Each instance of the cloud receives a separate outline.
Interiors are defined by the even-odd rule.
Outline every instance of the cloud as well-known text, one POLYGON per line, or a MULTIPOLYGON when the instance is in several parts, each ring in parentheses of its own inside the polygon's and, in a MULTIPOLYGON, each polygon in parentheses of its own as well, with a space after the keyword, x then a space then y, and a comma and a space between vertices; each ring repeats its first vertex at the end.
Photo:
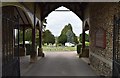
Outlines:
MULTIPOLYGON (((71 11, 67 11, 63 12, 62 10, 62 12, 58 11, 55 11, 51 12, 48 16, 47 18, 46 16, 47 22, 46 29, 49 29, 55 36, 59 36, 61 32, 61 31, 64 27, 66 25, 69 23, 72 25, 73 31, 78 37, 81 32, 82 34, 82 22, 78 16, 74 13, 71 11)), ((63 7, 62 8, 63 10, 63 7)))

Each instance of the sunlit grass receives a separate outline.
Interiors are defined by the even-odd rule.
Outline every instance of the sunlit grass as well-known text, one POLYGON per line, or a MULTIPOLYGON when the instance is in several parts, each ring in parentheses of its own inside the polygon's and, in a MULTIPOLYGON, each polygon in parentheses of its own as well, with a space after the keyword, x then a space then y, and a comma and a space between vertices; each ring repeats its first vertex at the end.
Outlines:
MULTIPOLYGON (((77 47, 76 46, 72 47, 59 46, 55 47, 57 46, 51 46, 53 45, 50 46, 46 45, 44 46, 43 47, 43 51, 47 51, 45 52, 49 51, 47 52, 52 51, 57 51, 55 52, 60 51, 77 51, 77 47)), ((85 42, 85 45, 88 46, 89 46, 89 42, 85 42)), ((82 46, 82 43, 81 44, 82 46)))
POLYGON ((58 47, 52 46, 43 46, 43 51, 76 51, 76 45, 75 47, 71 47, 59 46, 58 47))

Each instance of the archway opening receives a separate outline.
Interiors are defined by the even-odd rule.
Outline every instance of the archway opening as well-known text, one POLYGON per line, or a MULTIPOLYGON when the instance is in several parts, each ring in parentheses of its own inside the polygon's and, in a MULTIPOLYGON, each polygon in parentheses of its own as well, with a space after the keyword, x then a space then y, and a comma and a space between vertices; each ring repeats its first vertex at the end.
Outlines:
MULTIPOLYGON (((41 75, 41 76, 46 74, 50 76, 51 75, 58 75, 56 74, 61 75, 80 75, 80 73, 78 71, 83 67, 79 67, 79 65, 82 65, 80 64, 78 65, 78 60, 77 62, 75 61, 80 59, 76 58, 76 53, 74 53, 75 55, 67 53, 65 53, 64 52, 63 57, 62 57, 58 55, 54 57, 56 58, 50 58, 49 60, 49 57, 43 58, 42 61, 39 61, 32 66, 32 67, 30 66, 29 72, 30 73, 26 74, 28 70, 27 69, 26 71, 27 67, 29 68, 29 60, 28 59, 24 59, 28 61, 28 62, 24 62, 23 65, 24 63, 24 68, 21 69, 25 69, 25 70, 21 72, 24 73, 21 75, 33 75, 33 74, 37 76, 40 75, 41 75), (51 72, 51 70, 53 70, 54 67, 54 72, 51 72), (48 60, 46 63, 46 59, 48 60), (44 68, 49 67, 46 69, 44 68), (43 72, 43 73, 39 73, 41 72, 43 72), (70 69, 73 68, 72 70, 70 69), (34 68, 35 66, 36 68, 34 68), (33 70, 35 69, 35 71, 33 70), (50 71, 48 71, 49 69, 50 71), (26 63, 28 64, 25 64, 26 63), (40 63, 42 64, 39 64, 40 63), (77 70, 74 70, 75 69, 77 70), (39 71, 40 69, 40 72, 39 71)), ((61 31, 63 32, 59 33, 63 35, 66 37, 66 42, 62 43, 59 42, 61 44, 59 45, 54 46, 54 44, 50 45, 50 49, 51 48, 59 46, 63 49, 65 47, 65 43, 67 42, 75 45, 79 44, 74 41, 76 39, 77 40, 79 39, 75 36, 80 36, 78 35, 76 35, 76 34, 73 27, 76 27, 74 28, 77 29, 77 27, 74 26, 77 26, 73 24, 69 21, 68 23, 65 23, 63 29, 61 31), (69 29, 64 29, 67 28, 69 29), (75 37, 75 39, 73 38, 75 37)), ((64 20, 63 18, 60 23, 61 23, 67 20, 68 19, 65 19, 66 18, 71 19, 72 19, 72 22, 79 24, 79 27, 78 28, 80 28, 80 23, 76 22, 77 21, 72 18, 71 17, 73 16, 69 14, 69 17, 62 16, 65 17, 64 20)), ((33 31, 32 29, 33 34, 32 32, 32 38, 35 39, 31 42, 34 43, 32 47, 35 47, 31 49, 36 49, 35 45, 36 41, 35 38, 36 40, 35 35, 36 32, 35 27, 33 31)), ((63 9, 61 10, 57 9, 57 10, 54 11, 60 12, 58 11, 63 12, 61 11, 65 12, 61 15, 59 15, 60 17, 55 19, 60 19, 61 16, 65 14, 65 13, 72 12, 68 9, 64 10, 63 9)), ((55 25, 54 27, 55 29, 53 30, 61 29, 59 28, 55 28, 55 25)), ((52 34, 52 32, 47 31, 47 33, 52 34)), ((36 55, 36 53, 37 52, 33 53, 33 55, 37 56, 36 55)), ((47 37, 48 39, 52 39, 53 40, 52 38, 47 37)), ((64 36, 63 39, 60 40, 62 41, 64 40, 64 36)), ((34 21, 35 19, 35 14, 34 16, 34 21)), ((34 27, 35 25, 35 20, 34 22, 34 27)), ((69 47, 73 47, 71 46, 66 46, 69 47)), ((32 52, 31 50, 31 53, 29 54, 32 54, 32 52)), ((55 20, 56 21, 52 23, 54 23, 57 21, 55 20)), ((46 44, 49 45, 49 44, 50 43, 46 44)), ((34 58, 34 56, 32 56, 33 58, 34 58)), ((86 69, 89 70, 89 69, 90 68, 86 69)), ((22 22, 22 17, 21 20, 22 22)), ((58 23, 57 26, 59 25, 58 23)), ((47 30, 46 28, 45 31, 47 30)), ((18 50, 19 52, 19 47, 18 50)), ((24 26, 23 24, 22 26, 24 26)), ((56 37, 55 39, 57 39, 56 37)), ((55 41, 57 42, 59 41, 55 41)), ((36 59, 32 59, 34 60, 36 59)), ((20 65, 19 63, 18 65, 20 65)), ((19 30, 18 31, 19 33, 19 30)), ((24 40, 23 41, 24 43, 24 40)), ((18 43, 19 45, 19 42, 18 43)), ((14 66, 13 67, 14 69, 14 66)), ((85 74, 86 76, 86 73, 85 74)))
POLYGON ((57 51, 55 52, 60 51, 76 51, 77 47, 75 46, 78 46, 76 45, 80 43, 79 38, 79 36, 82 32, 82 22, 81 20, 74 12, 70 11, 71 10, 63 6, 60 6, 60 7, 51 12, 45 19, 46 21, 46 23, 43 23, 44 30, 43 33, 43 50, 44 52, 55 51, 53 52, 57 51), (50 36, 51 34, 51 38, 50 36), (50 34, 47 34, 48 33, 50 34))

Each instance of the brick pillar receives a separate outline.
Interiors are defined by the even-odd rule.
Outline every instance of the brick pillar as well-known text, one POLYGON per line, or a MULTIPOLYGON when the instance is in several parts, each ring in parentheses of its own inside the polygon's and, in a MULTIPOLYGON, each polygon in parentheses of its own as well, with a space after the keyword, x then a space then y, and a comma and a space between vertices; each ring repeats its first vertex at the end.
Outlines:
POLYGON ((82 37, 82 47, 84 50, 85 46, 85 30, 83 28, 82 37))
POLYGON ((83 23, 83 27, 82 38, 82 47, 81 51, 79 55, 79 57, 86 56, 84 53, 86 53, 85 46, 85 28, 83 23))
POLYGON ((30 62, 36 62, 37 61, 37 57, 36 44, 36 34, 35 36, 36 32, 36 23, 35 25, 36 21, 36 15, 35 17, 36 11, 36 4, 34 2, 34 28, 32 30, 32 50, 30 54, 30 62))
POLYGON ((40 56, 44 57, 44 55, 42 47, 42 24, 41 27, 39 30, 39 45, 38 52, 38 56, 40 56))
POLYGON ((23 48, 25 48, 25 26, 23 26, 23 48))
POLYGON ((82 49, 86 48, 85 47, 85 30, 84 21, 82 24, 82 30, 83 28, 82 35, 82 49))
POLYGON ((39 30, 39 45, 38 52, 38 56, 40 56, 44 57, 44 55, 42 45, 42 29, 43 29, 42 25, 43 27, 42 22, 43 9, 45 7, 41 6, 39 7, 41 7, 40 10, 40 14, 41 22, 39 30))
POLYGON ((19 48, 19 52, 20 50, 19 55, 21 56, 25 56, 26 54, 25 41, 25 26, 23 26, 23 43, 22 47, 19 48))

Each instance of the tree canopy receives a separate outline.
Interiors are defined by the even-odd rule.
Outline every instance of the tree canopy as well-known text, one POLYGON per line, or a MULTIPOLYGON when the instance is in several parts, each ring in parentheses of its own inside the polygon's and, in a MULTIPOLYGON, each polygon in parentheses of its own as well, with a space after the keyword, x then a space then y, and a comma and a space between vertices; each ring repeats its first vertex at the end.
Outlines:
POLYGON ((75 43, 75 44, 79 43, 77 37, 74 33, 72 29, 72 25, 70 24, 66 25, 65 26, 61 32, 60 36, 58 38, 58 43, 64 44, 63 45, 67 42, 75 43))
MULTIPOLYGON (((86 34, 85 32, 85 41, 89 42, 89 34, 86 34)), ((82 44, 82 34, 80 34, 79 36, 79 40, 82 44)))
POLYGON ((45 30, 45 32, 43 32, 43 45, 44 43, 51 44, 49 43, 54 44, 55 42, 55 38, 53 34, 48 30, 45 30))
MULTIPOLYGON (((44 44, 45 43, 50 44, 48 43, 54 44, 55 42, 55 38, 53 34, 48 30, 46 30, 43 32, 42 39, 42 43, 44 44)), ((25 30, 25 41, 29 41, 32 42, 32 29, 29 29, 25 30)), ((39 42, 39 32, 40 31, 36 30, 36 43, 38 46, 39 42)), ((23 31, 19 31, 20 33, 19 37, 20 43, 23 41, 23 31)), ((16 42, 18 40, 17 38, 16 42)), ((17 33, 17 35, 18 35, 18 34, 17 33)))
MULTIPOLYGON (((25 41, 30 41, 31 43, 32 39, 32 29, 28 29, 26 30, 25 31, 25 41)), ((23 31, 19 30, 19 41, 20 43, 23 42, 23 31)), ((17 42, 18 39, 18 35, 17 33, 16 40, 17 42)))

